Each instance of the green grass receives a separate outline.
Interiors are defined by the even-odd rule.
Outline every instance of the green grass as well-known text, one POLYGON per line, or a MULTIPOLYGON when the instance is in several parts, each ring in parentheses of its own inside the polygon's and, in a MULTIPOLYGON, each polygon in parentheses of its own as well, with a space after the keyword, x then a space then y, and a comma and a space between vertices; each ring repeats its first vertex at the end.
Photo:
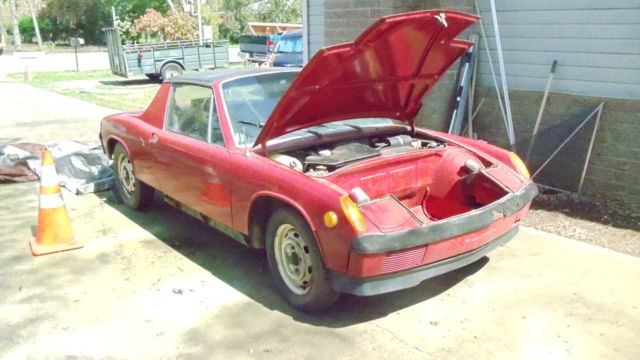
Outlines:
MULTIPOLYGON (((113 75, 108 69, 98 71, 87 71, 79 72, 71 71, 43 72, 33 73, 33 80, 25 83, 29 85, 76 98, 99 105, 123 111, 137 110, 146 108, 157 92, 159 84, 154 82, 148 81, 144 77, 140 78, 128 79, 113 75), (68 81, 78 81, 78 84, 69 84, 68 81), (100 82, 100 80, 109 80, 109 83, 100 82)), ((19 81, 23 81, 23 74, 9 74, 9 78, 19 81)), ((242 68, 243 64, 233 64, 227 68, 242 68)))
MULTIPOLYGON (((119 110, 125 111, 141 109, 145 108, 153 98, 157 90, 158 86, 153 86, 154 83, 148 83, 152 86, 143 89, 131 87, 129 92, 127 90, 126 79, 112 75, 110 71, 106 70, 99 71, 89 71, 79 72, 71 71, 49 72, 33 73, 33 80, 25 83, 29 85, 76 98, 99 105, 119 110), (92 80, 96 81, 94 88, 98 91, 89 91, 83 88, 65 87, 61 86, 64 82, 71 81, 78 81, 81 80, 92 80), (110 80, 119 81, 112 84, 102 84, 97 80, 110 80), (110 90, 127 91, 122 93, 107 92, 110 90), (104 93, 99 90, 106 90, 104 93)), ((7 77, 23 82, 23 74, 11 74, 7 77)))

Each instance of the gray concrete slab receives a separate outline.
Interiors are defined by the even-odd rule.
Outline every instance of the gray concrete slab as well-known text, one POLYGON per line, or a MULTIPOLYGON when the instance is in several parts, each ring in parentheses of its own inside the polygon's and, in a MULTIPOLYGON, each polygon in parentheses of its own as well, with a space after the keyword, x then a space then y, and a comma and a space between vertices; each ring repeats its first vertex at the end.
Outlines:
POLYGON ((98 141, 99 128, 101 119, 105 116, 119 111, 99 106, 76 99, 20 83, 7 80, 2 81, 0 77, 0 143, 23 142, 47 143, 64 140, 98 141))
MULTIPOLYGON (((0 359, 103 359, 224 359, 247 358, 282 359, 379 359, 480 358, 503 359, 634 359, 640 357, 640 305, 639 301, 640 259, 524 227, 513 241, 481 260, 455 272, 435 278, 409 290, 369 298, 345 297, 329 312, 316 316, 302 315, 286 305, 272 289, 263 252, 251 250, 159 201, 148 213, 133 212, 114 203, 108 194, 77 196, 64 192, 75 236, 87 242, 83 249, 32 258, 28 243, 37 220, 37 183, 0 185, 0 330, 0 359)), ((57 136, 73 137, 76 131, 91 133, 100 108, 87 107, 85 128, 57 127, 57 136)), ((28 141, 29 134, 1 123, 1 129, 12 137, 18 134, 28 141)), ((39 121, 30 125, 38 131, 39 121)))

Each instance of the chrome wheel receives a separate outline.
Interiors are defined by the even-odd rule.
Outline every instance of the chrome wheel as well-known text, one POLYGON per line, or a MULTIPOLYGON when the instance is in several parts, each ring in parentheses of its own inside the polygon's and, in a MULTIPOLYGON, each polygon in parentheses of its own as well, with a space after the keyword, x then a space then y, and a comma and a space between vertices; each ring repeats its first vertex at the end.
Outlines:
POLYGON ((129 197, 134 192, 136 188, 135 183, 135 178, 132 165, 130 160, 127 156, 122 155, 119 162, 118 174, 122 188, 129 197))
POLYGON ((313 277, 312 274, 313 270, 309 247, 305 239, 295 227, 289 224, 282 224, 278 228, 274 237, 274 248, 275 258, 280 276, 287 287, 293 292, 298 295, 303 295, 308 293, 311 289, 313 277))

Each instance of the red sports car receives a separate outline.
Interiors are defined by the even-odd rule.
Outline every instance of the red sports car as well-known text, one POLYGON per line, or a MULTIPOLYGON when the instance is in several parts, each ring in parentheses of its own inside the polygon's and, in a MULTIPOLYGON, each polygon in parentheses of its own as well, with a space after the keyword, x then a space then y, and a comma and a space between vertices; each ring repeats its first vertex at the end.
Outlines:
POLYGON ((355 42, 329 47, 318 52, 302 70, 239 69, 189 74, 165 81, 147 110, 111 115, 102 121, 101 138, 106 153, 114 160, 117 191, 127 206, 139 210, 150 203, 155 188, 164 194, 166 200, 250 247, 265 248, 274 280, 284 297, 294 306, 306 311, 319 310, 331 305, 341 293, 375 295, 412 287, 431 277, 465 266, 513 238, 537 191, 522 161, 515 154, 482 142, 416 127, 414 121, 427 93, 452 63, 472 44, 454 37, 478 20, 475 16, 440 9, 387 16, 374 23, 355 42))

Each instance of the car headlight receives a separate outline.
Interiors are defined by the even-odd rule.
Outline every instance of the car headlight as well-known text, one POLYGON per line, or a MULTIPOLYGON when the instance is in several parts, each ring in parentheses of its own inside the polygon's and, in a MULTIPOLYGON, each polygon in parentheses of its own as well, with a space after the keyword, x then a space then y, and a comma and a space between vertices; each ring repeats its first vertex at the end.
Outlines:
POLYGON ((518 155, 513 152, 509 152, 509 158, 512 163, 516 169, 519 173, 527 178, 531 177, 526 165, 520 158, 518 155))

